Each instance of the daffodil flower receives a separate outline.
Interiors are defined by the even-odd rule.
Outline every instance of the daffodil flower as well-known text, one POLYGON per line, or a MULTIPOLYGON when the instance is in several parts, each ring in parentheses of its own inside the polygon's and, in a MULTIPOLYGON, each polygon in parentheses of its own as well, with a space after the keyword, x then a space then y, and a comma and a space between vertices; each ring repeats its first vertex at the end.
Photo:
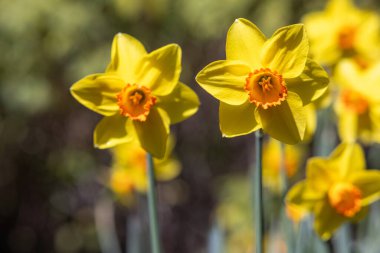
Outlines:
POLYGON ((376 170, 366 170, 364 153, 359 145, 354 143, 347 144, 343 143, 338 146, 332 153, 329 158, 322 158, 316 157, 308 160, 306 171, 306 179, 298 183, 291 188, 286 197, 286 203, 294 206, 300 210, 307 210, 314 215, 314 228, 320 237, 325 240, 329 239, 337 228, 345 222, 352 221, 357 221, 363 218, 366 214, 368 210, 368 206, 380 198, 380 171, 376 170))
POLYGON ((310 41, 310 48, 313 58, 320 63, 326 65, 335 65, 341 58, 346 57, 359 56, 365 58, 373 58, 379 56, 379 37, 380 21, 378 16, 373 12, 361 10, 356 7, 351 0, 330 0, 324 11, 310 13, 304 16, 302 21, 307 29, 310 41))
POLYGON ((380 95, 378 92, 380 85, 380 62, 363 69, 353 60, 343 60, 337 67, 335 73, 335 79, 340 83, 340 89, 337 100, 335 104, 335 110, 338 117, 338 127, 340 138, 344 141, 354 141, 359 140, 365 143, 380 142, 380 95))
POLYGON ((143 45, 130 35, 119 33, 114 38, 111 53, 111 61, 104 73, 90 75, 78 81, 71 88, 71 94, 83 105, 105 117, 99 122, 94 132, 94 145, 102 149, 107 148, 136 139, 146 151, 159 158, 163 157, 169 132, 169 125, 182 121, 195 113, 199 105, 199 101, 195 93, 188 87, 179 81, 181 69, 181 48, 175 44, 168 45, 151 52, 147 53, 143 45))
MULTIPOLYGON (((132 198, 133 192, 137 191, 143 193, 147 192, 147 167, 146 158, 147 152, 143 149, 142 149, 137 141, 134 141, 118 145, 111 149, 113 159, 110 173, 109 186, 117 196, 123 199, 128 198, 132 198)), ((168 181, 176 177, 180 173, 181 167, 180 163, 170 155, 174 146, 172 138, 168 138, 168 144, 166 148, 165 156, 161 159, 154 158, 153 160, 154 164, 155 176, 158 181, 168 181)))
POLYGON ((247 134, 261 128, 273 138, 289 144, 294 144, 303 140, 306 124, 306 114, 304 106, 315 100, 325 92, 329 80, 325 71, 315 62, 308 58, 309 48, 308 41, 303 25, 299 24, 283 27, 276 31, 269 40, 251 21, 243 19, 237 19, 230 28, 227 35, 226 50, 226 60, 216 61, 208 65, 198 73, 196 80, 204 89, 220 101, 219 113, 220 123, 220 128, 224 136, 231 137, 247 134))
POLYGON ((282 180, 281 171, 283 168, 285 171, 285 176, 289 179, 294 177, 297 173, 299 169, 302 159, 303 153, 300 147, 293 145, 285 145, 284 147, 281 147, 281 143, 271 138, 269 138, 267 142, 264 143, 263 148, 263 181, 264 185, 274 192, 279 194, 284 187, 282 180), (284 154, 282 154, 282 148, 284 149, 284 154))

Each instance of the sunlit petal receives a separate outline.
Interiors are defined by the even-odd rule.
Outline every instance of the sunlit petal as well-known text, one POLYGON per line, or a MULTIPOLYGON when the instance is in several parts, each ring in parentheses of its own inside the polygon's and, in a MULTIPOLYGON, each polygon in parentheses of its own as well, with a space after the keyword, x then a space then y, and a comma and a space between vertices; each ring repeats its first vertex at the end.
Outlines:
POLYGON ((154 51, 143 57, 137 67, 136 72, 136 78, 135 80, 136 84, 148 87, 152 90, 154 95, 161 96, 167 95, 173 91, 178 82, 181 71, 181 48, 176 44, 169 44, 154 51))
POLYGON ((241 60, 245 62, 255 69, 261 67, 260 57, 260 53, 263 45, 266 40, 265 36, 253 23, 248 20, 240 18, 233 23, 228 32, 226 42, 226 60, 241 60))
POLYGON ((278 106, 269 107, 268 109, 258 108, 258 112, 260 116, 260 119, 263 130, 271 136, 271 137, 288 144, 294 144, 299 142, 303 139, 305 131, 306 125, 306 115, 305 110, 302 104, 302 101, 297 94, 288 91, 288 95, 287 99, 278 106))
POLYGON ((130 124, 129 119, 120 115, 112 115, 114 116, 105 117, 98 123, 94 131, 94 146, 100 149, 104 149, 113 147, 117 145, 130 141, 134 138, 134 132, 132 127, 130 124))
POLYGON ((255 117, 255 111, 256 107, 252 104, 247 101, 244 104, 235 106, 236 105, 229 105, 225 103, 221 102, 219 109, 219 119, 220 129, 224 137, 233 137, 247 134, 257 130, 261 127, 257 121, 255 117))
POLYGON ((165 154, 167 141, 169 132, 169 128, 170 120, 168 116, 165 112, 156 109, 152 109, 145 122, 136 121, 132 121, 135 128, 137 136, 142 147, 149 153, 153 156, 157 158, 163 158, 165 154))
POLYGON ((83 105, 92 110, 100 114, 107 116, 113 115, 117 112, 119 108, 117 104, 117 100, 116 96, 119 91, 126 85, 121 78, 115 75, 111 74, 93 74, 95 75, 90 75, 74 83, 70 90, 71 93, 74 98, 83 105))
POLYGON ((304 28, 302 24, 297 24, 280 28, 275 32, 271 38, 266 41, 263 47, 261 58, 262 60, 262 65, 278 72, 285 78, 294 78, 299 76, 304 70, 309 50, 308 40, 304 28))
POLYGON ((205 90, 216 98, 225 103, 233 105, 239 105, 244 103, 248 98, 248 93, 244 90, 244 86, 247 78, 250 71, 250 67, 243 62, 239 61, 219 60, 211 63, 201 70, 196 77, 197 82, 202 86, 205 90))
POLYGON ((134 74, 138 63, 143 56, 146 55, 146 51, 143 45, 135 38, 127 34, 122 33, 118 33, 114 38, 112 45, 111 54, 111 61, 107 68, 106 72, 115 72, 123 78, 127 83, 133 82, 134 78, 134 74))
POLYGON ((198 109, 200 103, 198 97, 194 91, 186 85, 180 82, 169 96, 159 97, 157 105, 159 107, 166 111, 170 119, 171 125, 182 121, 196 113, 198 109))

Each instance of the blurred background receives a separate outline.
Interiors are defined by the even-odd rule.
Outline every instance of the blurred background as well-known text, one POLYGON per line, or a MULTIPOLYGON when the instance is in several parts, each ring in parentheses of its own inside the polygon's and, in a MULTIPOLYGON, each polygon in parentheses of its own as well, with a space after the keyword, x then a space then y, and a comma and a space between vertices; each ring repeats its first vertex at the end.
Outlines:
MULTIPOLYGON (((238 226, 240 231, 245 231, 241 226, 249 227, 250 220, 248 184, 244 183, 254 154, 253 135, 230 139, 221 138, 218 123, 218 102, 199 87, 194 80, 196 73, 211 61, 225 58, 225 38, 227 30, 236 18, 243 17, 255 22, 268 37, 280 26, 299 22, 304 13, 322 9, 327 1, 288 0, 102 0, 0 0, 0 228, 0 252, 102 252, 105 240, 100 228, 114 230, 118 248, 124 252, 131 247, 131 239, 137 230, 133 227, 134 217, 138 216, 140 231, 146 229, 146 213, 144 205, 144 196, 138 196, 138 204, 126 206, 115 199, 105 185, 112 155, 107 151, 93 149, 92 140, 93 129, 101 117, 77 103, 69 93, 70 86, 76 81, 89 74, 103 72, 108 64, 113 36, 119 32, 127 33, 139 39, 149 51, 170 43, 178 43, 183 49, 183 68, 181 80, 195 90, 202 102, 197 115, 171 128, 176 137, 175 155, 182 164, 182 172, 175 180, 159 184, 159 213, 165 253, 186 253, 209 252, 210 248, 220 244, 220 225, 224 229, 238 226), (228 217, 221 222, 215 222, 219 216, 228 217)), ((228 252, 249 252, 252 248, 252 231, 248 232, 230 239, 239 247, 228 252)), ((360 1, 360 6, 377 10, 380 6, 376 0, 360 1)), ((279 240, 276 252, 287 252, 283 242, 279 240)), ((276 200, 281 204, 280 197, 276 200)))

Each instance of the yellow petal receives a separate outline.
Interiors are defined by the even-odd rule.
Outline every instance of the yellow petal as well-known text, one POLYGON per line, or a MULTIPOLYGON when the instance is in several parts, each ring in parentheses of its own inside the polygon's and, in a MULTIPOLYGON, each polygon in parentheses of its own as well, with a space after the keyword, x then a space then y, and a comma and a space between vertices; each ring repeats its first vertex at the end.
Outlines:
POLYGON ((329 189, 336 179, 337 182, 340 180, 339 175, 336 171, 331 169, 328 165, 328 160, 323 158, 313 157, 307 161, 306 176, 309 187, 317 193, 318 192, 321 194, 325 194, 329 189))
POLYGON ((335 111, 337 112, 338 118, 338 132, 340 137, 342 141, 347 142, 355 142, 358 136, 358 123, 359 121, 357 113, 347 110, 343 105, 341 100, 338 100, 335 106, 335 111))
POLYGON ((366 206, 380 199, 380 171, 374 170, 366 170, 368 171, 363 171, 359 173, 355 173, 350 179, 351 182, 361 190, 362 196, 361 206, 366 206))
POLYGON ((83 105, 92 110, 96 112, 105 116, 109 116, 115 114, 119 109, 116 96, 119 91, 123 88, 125 84, 121 78, 117 76, 110 74, 96 74, 87 76, 75 83, 73 85, 70 90, 71 93, 74 98, 83 105))
POLYGON ((344 14, 356 11, 355 7, 353 4, 352 0, 330 0, 327 5, 326 8, 327 15, 328 14, 334 16, 338 16, 342 18, 344 18, 344 14))
POLYGON ((375 103, 371 105, 371 109, 369 113, 370 120, 372 125, 371 127, 373 130, 371 138, 373 142, 377 142, 380 143, 380 103, 375 103))
MULTIPOLYGON (((145 158, 146 152, 140 147, 140 143, 138 142, 137 138, 134 138, 134 139, 126 143, 125 143, 118 145, 111 149, 113 161, 113 167, 120 168, 118 167, 123 168, 138 167, 144 169, 145 167, 145 158), (128 155, 125 154, 128 153, 128 155), (140 158, 143 157, 143 159, 140 158)), ((131 127, 131 129, 132 130, 128 129, 130 133, 134 128, 131 121, 131 120, 129 120, 128 123, 131 127)))
POLYGON ((226 45, 226 60, 241 60, 250 65, 254 69, 261 67, 260 58, 260 53, 263 45, 266 40, 265 35, 252 23, 248 20, 241 18, 234 21, 227 34, 226 45))
POLYGON ((286 26, 276 31, 270 39, 265 42, 261 57, 263 66, 279 72, 285 78, 294 78, 299 76, 304 71, 309 49, 308 40, 302 24, 295 24, 297 25, 286 26))
POLYGON ((220 129, 224 137, 233 137, 247 134, 257 130, 260 128, 260 124, 256 121, 255 116, 255 106, 247 101, 244 104, 235 106, 233 105, 229 105, 225 103, 221 102, 219 108, 219 119, 220 129))
POLYGON ((155 165, 155 175, 158 181, 167 181, 171 180, 179 175, 181 169, 181 165, 177 160, 173 159, 158 160, 154 159, 155 165))
POLYGON ((306 105, 314 101, 323 95, 326 91, 328 87, 329 79, 328 75, 324 69, 318 64, 314 60, 308 59, 306 63, 305 68, 301 75, 296 78, 289 79, 285 80, 289 91, 297 93, 303 101, 303 105, 306 105))
POLYGON ((362 208, 354 217, 348 218, 344 216, 337 213, 328 202, 326 197, 326 200, 318 202, 315 208, 314 228, 319 236, 324 240, 330 239, 334 232, 345 222, 357 222, 363 219, 367 215, 368 211, 367 207, 362 208))
POLYGON ((149 153, 153 156, 157 158, 163 158, 165 154, 168 135, 169 133, 169 127, 170 121, 168 115, 163 111, 159 111, 159 109, 152 108, 145 122, 133 121, 133 125, 135 126, 136 133, 138 137, 140 143, 143 148, 149 153))
POLYGON ((306 126, 306 113, 304 108, 302 105, 302 101, 296 93, 288 92, 287 99, 278 106, 269 107, 268 109, 258 108, 258 112, 260 116, 260 120, 263 130, 267 133, 273 138, 283 142, 287 144, 295 144, 303 140, 306 126))
POLYGON ((329 165, 331 169, 337 171, 342 179, 347 178, 352 173, 359 172, 365 170, 365 158, 364 153, 362 149, 359 144, 353 143, 342 143, 333 151, 329 158, 329 165))
POLYGON ((167 95, 173 91, 178 82, 181 71, 181 48, 176 44, 169 44, 154 51, 143 57, 137 67, 136 72, 136 77, 135 82, 139 85, 145 86, 151 89, 154 95, 161 96, 167 95))
POLYGON ((127 117, 124 117, 120 115, 116 114, 116 115, 105 117, 98 123, 94 131, 94 146, 100 149, 104 149, 113 147, 119 144, 125 143, 131 141, 134 137, 134 132, 127 117))
POLYGON ((182 83, 179 83, 170 95, 166 96, 160 97, 156 105, 164 110, 165 110, 168 115, 170 119, 171 125, 182 121, 196 113, 198 109, 200 103, 198 97, 194 91, 186 85, 182 83))
POLYGON ((314 228, 317 233, 321 238, 321 239, 326 240, 330 239, 333 233, 345 222, 349 220, 349 219, 343 216, 338 214, 330 205, 327 200, 323 201, 320 201, 315 208, 314 228))
POLYGON ((321 64, 328 65, 334 64, 341 55, 341 51, 338 47, 338 45, 336 37, 337 33, 340 28, 340 24, 336 24, 336 22, 331 22, 331 19, 322 12, 316 12, 314 13, 310 13, 305 16, 302 21, 305 25, 310 44, 310 55, 312 55, 312 58, 321 64))
POLYGON ((201 70, 196 77, 196 80, 201 86, 204 89, 213 96, 223 102, 229 104, 234 105, 238 105, 242 104, 247 101, 248 97, 248 93, 244 89, 245 83, 247 78, 250 71, 250 67, 243 62, 239 61, 220 60, 211 63, 201 70))
MULTIPOLYGON (((353 72, 350 76, 349 72, 350 68, 346 67, 344 73, 343 71, 341 80, 351 84, 352 89, 357 91, 365 97, 366 97, 368 101, 372 101, 376 103, 380 103, 380 96, 379 92, 374 92, 379 88, 380 72, 380 63, 379 61, 375 64, 371 65, 371 67, 361 72, 353 72)), ((355 67, 359 68, 358 64, 352 61, 348 61, 343 65, 352 65, 351 69, 355 67)))
POLYGON ((113 39, 111 54, 111 62, 107 68, 106 72, 117 72, 117 74, 123 77, 124 81, 129 83, 134 81, 134 73, 137 65, 141 58, 146 55, 146 51, 143 45, 135 38, 127 34, 119 33, 113 39))
POLYGON ((378 32, 376 32, 380 30, 380 19, 376 12, 367 12, 362 16, 360 25, 357 32, 354 34, 356 35, 355 42, 355 47, 358 51, 358 55, 364 55, 370 57, 372 57, 379 54, 379 36, 378 32))
POLYGON ((355 62, 352 60, 345 59, 340 62, 339 63, 336 67, 334 75, 334 78, 338 83, 341 87, 344 87, 356 90, 360 89, 360 86, 356 84, 363 82, 362 81, 361 74, 362 72, 359 65, 355 62))
POLYGON ((308 188, 306 181, 302 181, 292 186, 292 187, 288 192, 286 195, 285 200, 287 204, 291 204, 292 205, 308 211, 311 212, 318 201, 323 200, 323 195, 314 194, 312 190, 311 192, 308 188))

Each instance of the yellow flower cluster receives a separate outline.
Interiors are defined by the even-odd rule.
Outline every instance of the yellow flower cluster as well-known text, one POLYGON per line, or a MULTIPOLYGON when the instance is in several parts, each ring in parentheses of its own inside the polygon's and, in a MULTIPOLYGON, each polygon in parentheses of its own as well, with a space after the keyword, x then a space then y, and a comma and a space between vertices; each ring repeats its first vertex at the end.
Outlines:
MULTIPOLYGON (((325 10, 304 16, 304 25, 298 24, 282 27, 268 39, 254 23, 242 18, 236 19, 228 31, 226 41, 226 59, 210 63, 197 74, 196 80, 203 89, 220 101, 219 112, 220 129, 224 137, 234 137, 251 133, 260 129, 275 139, 287 144, 296 144, 306 139, 310 140, 316 124, 315 110, 327 96, 329 76, 320 63, 330 69, 337 85, 328 99, 334 102, 334 109, 337 114, 339 135, 342 141, 328 159, 315 157, 307 162, 306 179, 293 186, 286 196, 286 203, 290 215, 297 221, 307 213, 314 214, 314 228, 323 239, 328 239, 343 222, 360 220, 368 209, 368 205, 380 198, 380 171, 365 171, 365 155, 356 140, 368 143, 380 140, 380 61, 375 60, 380 54, 379 34, 380 20, 374 13, 357 9, 350 0, 331 0, 325 10)), ((157 179, 168 180, 178 175, 180 167, 178 162, 169 158, 173 144, 168 144, 170 125, 184 120, 196 112, 199 105, 198 97, 189 87, 179 81, 181 70, 181 49, 177 44, 171 44, 148 53, 138 40, 129 35, 120 33, 115 36, 112 46, 110 62, 105 72, 84 77, 72 86, 71 93, 83 105, 104 116, 94 130, 94 145, 99 148, 112 148, 114 159, 108 185, 120 196, 128 196, 134 191, 145 192, 147 187, 146 172, 146 153, 153 154, 157 179)), ((264 152, 264 183, 277 191, 283 188, 279 179, 280 169, 286 169, 286 176, 293 177, 299 166, 301 153, 287 146, 283 151, 287 156, 280 160, 281 147, 271 140, 264 152)))
POLYGON ((337 96, 334 103, 334 108, 337 115, 339 135, 343 141, 354 141, 359 140, 365 143, 380 142, 380 99, 377 91, 380 86, 379 62, 380 50, 380 18, 375 12, 360 9, 355 6, 351 0, 329 0, 325 10, 305 15, 303 21, 307 29, 310 41, 310 53, 316 61, 330 68, 337 86, 335 88, 337 96))
POLYGON ((310 53, 312 58, 329 68, 333 76, 335 85, 331 99, 336 116, 338 132, 342 142, 327 159, 315 157, 308 160, 306 170, 306 179, 293 186, 287 194, 286 200, 289 216, 296 222, 308 213, 314 214, 314 228, 323 240, 329 239, 341 224, 348 221, 357 221, 363 218, 368 210, 369 205, 380 198, 380 172, 376 170, 365 170, 365 156, 357 141, 367 144, 374 142, 380 142, 380 96, 378 92, 380 85, 380 62, 378 58, 380 54, 380 18, 375 12, 358 9, 351 0, 330 0, 325 10, 305 15, 303 21, 308 32, 310 43, 310 53))

